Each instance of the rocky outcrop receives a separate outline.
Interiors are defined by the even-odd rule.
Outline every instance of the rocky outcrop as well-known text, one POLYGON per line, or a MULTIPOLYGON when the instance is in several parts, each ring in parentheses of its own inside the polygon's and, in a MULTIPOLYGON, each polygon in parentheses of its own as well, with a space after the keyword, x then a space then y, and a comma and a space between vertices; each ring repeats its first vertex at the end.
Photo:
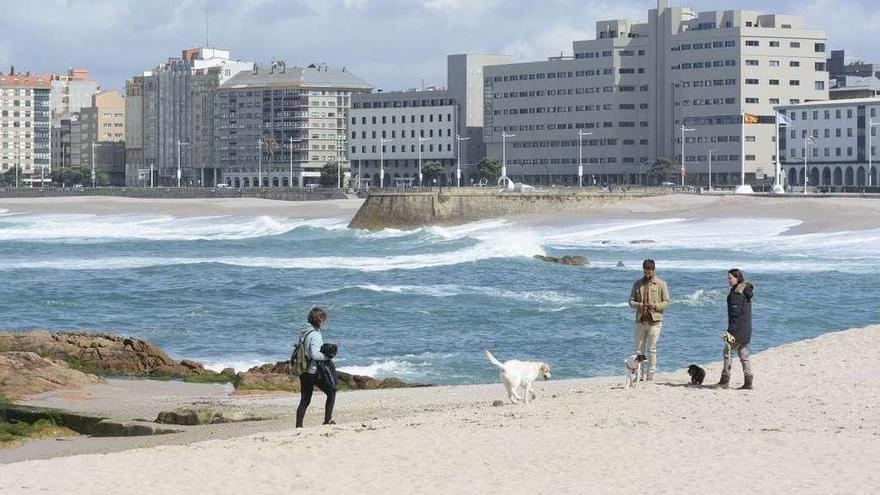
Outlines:
POLYGON ((53 333, 39 331, 24 333, 0 333, 0 350, 32 352, 44 357, 63 360, 75 368, 92 373, 143 376, 160 376, 185 378, 194 375, 216 375, 215 372, 205 369, 202 364, 189 360, 175 361, 160 349, 142 339, 84 332, 63 332, 53 333))
POLYGON ((539 255, 535 255, 534 258, 545 262, 565 265, 570 266, 577 266, 584 267, 590 265, 590 261, 586 258, 582 256, 570 256, 556 257, 539 255))
POLYGON ((155 422, 162 424, 185 425, 200 425, 224 423, 248 421, 256 421, 264 419, 242 411, 228 411, 214 410, 206 408, 196 409, 183 408, 170 411, 163 411, 159 413, 155 422))
MULTIPOLYGON (((252 368, 246 372, 239 374, 236 384, 236 394, 251 393, 255 391, 279 391, 298 392, 300 388, 299 379, 293 379, 289 374, 290 366, 289 360, 272 364, 267 364, 252 368)), ((372 377, 348 374, 343 372, 337 372, 337 390, 369 390, 391 388, 401 388, 412 387, 421 385, 407 384, 396 378, 377 379, 372 377)))
POLYGON ((100 382, 101 378, 70 368, 64 361, 55 361, 43 358, 32 352, 0 352, 0 394, 13 399, 35 394, 61 389, 78 388, 85 385, 100 382))

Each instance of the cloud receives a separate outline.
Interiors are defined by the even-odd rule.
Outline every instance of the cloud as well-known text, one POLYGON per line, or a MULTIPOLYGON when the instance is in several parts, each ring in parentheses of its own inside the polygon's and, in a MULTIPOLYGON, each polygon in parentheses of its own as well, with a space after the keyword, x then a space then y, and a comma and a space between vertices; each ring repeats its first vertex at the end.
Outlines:
MULTIPOLYGON (((181 49, 204 44, 206 18, 210 45, 230 49, 235 58, 262 62, 281 57, 294 66, 317 62, 345 67, 380 88, 391 89, 418 86, 423 78, 428 85, 445 83, 445 56, 451 53, 478 52, 509 53, 518 61, 544 60, 561 52, 571 54, 571 41, 592 38, 596 20, 619 18, 644 20, 657 0, 163 0, 44 0, 37 9, 32 3, 3 0, 3 14, 0 18, 0 71, 11 65, 34 72, 61 72, 70 67, 87 67, 104 87, 121 88, 126 79, 179 54, 181 49)), ((842 47, 866 60, 880 60, 874 41, 874 28, 880 21, 874 2, 866 0, 741 0, 700 0, 698 10, 737 8, 803 14, 808 26, 827 29, 830 49, 842 47)))

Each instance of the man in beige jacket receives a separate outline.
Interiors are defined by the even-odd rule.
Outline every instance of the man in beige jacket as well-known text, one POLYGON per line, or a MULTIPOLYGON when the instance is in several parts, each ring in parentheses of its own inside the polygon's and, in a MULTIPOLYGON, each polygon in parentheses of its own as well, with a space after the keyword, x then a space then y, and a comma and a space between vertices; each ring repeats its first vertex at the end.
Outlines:
POLYGON ((651 381, 656 371, 656 347, 662 327, 663 314, 670 304, 670 299, 667 284, 655 274, 656 266, 654 260, 648 259, 643 262, 643 269, 644 277, 635 282, 632 289, 629 302, 630 307, 636 310, 635 332, 636 348, 636 354, 647 354, 648 360, 648 371, 646 379, 651 381))

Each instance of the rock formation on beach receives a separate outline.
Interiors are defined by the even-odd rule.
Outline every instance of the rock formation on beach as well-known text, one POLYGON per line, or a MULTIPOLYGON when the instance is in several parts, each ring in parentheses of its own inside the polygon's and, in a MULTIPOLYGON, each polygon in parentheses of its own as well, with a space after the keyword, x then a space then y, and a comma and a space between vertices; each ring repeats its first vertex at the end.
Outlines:
POLYGON ((32 352, 0 352, 0 394, 13 399, 59 389, 77 388, 89 384, 101 382, 99 377, 70 368, 67 363, 43 358, 32 352))
POLYGON ((586 258, 582 256, 568 256, 558 257, 539 255, 535 255, 534 258, 545 262, 565 265, 570 266, 577 266, 584 267, 590 265, 590 261, 586 258))
MULTIPOLYGON (((56 332, 35 331, 24 333, 0 333, 0 393, 10 397, 18 397, 63 388, 75 388, 100 381, 96 375, 116 375, 166 379, 175 378, 196 382, 229 382, 234 385, 238 394, 278 391, 299 392, 299 380, 289 376, 289 361, 264 364, 239 373, 228 367, 220 373, 207 369, 200 363, 186 359, 175 361, 159 348, 142 339, 86 332, 56 332)), ((397 378, 380 379, 338 372, 338 390, 361 390, 418 386, 406 384, 397 378)))
POLYGON ((217 373, 206 369, 202 364, 189 360, 174 361, 165 352, 142 339, 87 332, 54 332, 35 331, 24 333, 0 333, 0 350, 10 350, 32 352, 41 356, 63 360, 75 368, 92 373, 129 375, 138 376, 165 376, 185 378, 194 375, 217 375, 217 373))

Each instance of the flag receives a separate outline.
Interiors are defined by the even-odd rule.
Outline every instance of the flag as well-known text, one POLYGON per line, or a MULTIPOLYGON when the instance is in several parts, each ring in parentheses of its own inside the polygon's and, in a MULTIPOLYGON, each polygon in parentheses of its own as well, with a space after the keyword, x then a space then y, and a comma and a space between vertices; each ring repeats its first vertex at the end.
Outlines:
POLYGON ((756 124, 760 123, 760 118, 759 116, 754 114, 744 113, 743 116, 743 120, 745 124, 756 124))
POLYGON ((776 112, 776 122, 781 126, 787 126, 792 125, 792 122, 790 118, 789 118, 784 114, 780 112, 776 112))
POLYGON ((815 145, 816 143, 815 139, 811 136, 807 135, 809 136, 806 136, 806 139, 808 143, 815 145))

